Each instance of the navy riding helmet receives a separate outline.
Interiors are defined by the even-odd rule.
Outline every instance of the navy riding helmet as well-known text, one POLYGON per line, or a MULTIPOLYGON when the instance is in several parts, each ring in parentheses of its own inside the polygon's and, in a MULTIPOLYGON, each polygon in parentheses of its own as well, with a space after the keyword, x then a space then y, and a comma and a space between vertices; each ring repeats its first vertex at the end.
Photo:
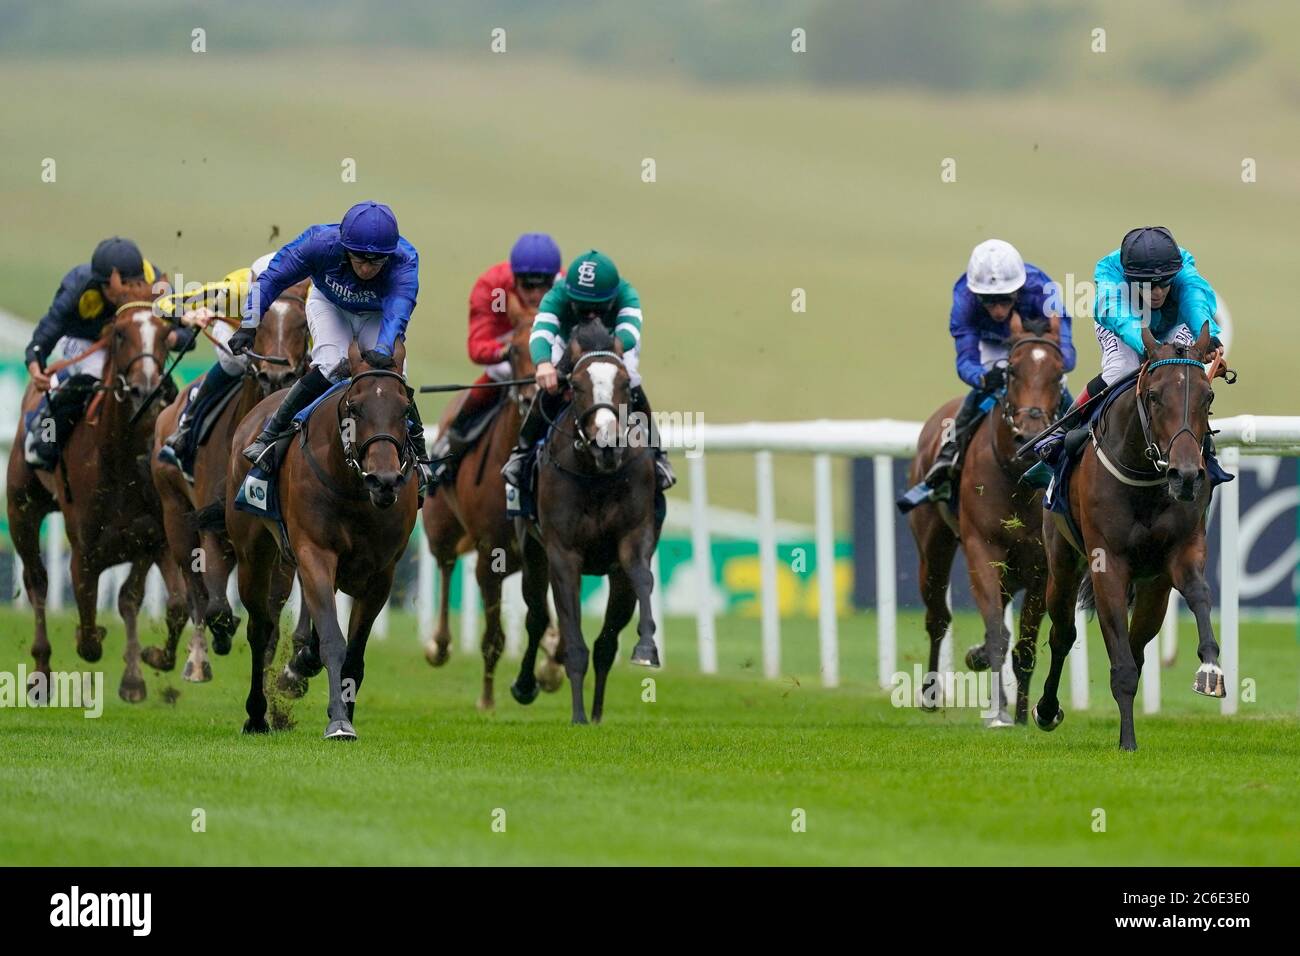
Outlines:
POLYGON ((350 252, 389 255, 396 251, 399 237, 396 217, 388 205, 366 200, 351 207, 344 216, 340 228, 342 246, 350 252))

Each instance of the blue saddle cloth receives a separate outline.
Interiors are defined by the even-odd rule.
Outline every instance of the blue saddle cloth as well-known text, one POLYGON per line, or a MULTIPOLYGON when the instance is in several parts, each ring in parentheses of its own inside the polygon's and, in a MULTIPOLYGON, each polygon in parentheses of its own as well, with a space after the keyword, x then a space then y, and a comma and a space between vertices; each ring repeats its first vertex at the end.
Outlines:
MULTIPOLYGON (((1085 441, 1079 445, 1073 454, 1066 453, 1063 442, 1055 458, 1045 462, 1052 471, 1052 479, 1045 491, 1043 500, 1044 508, 1059 517, 1065 523, 1076 547, 1083 550, 1083 536, 1070 509, 1070 481, 1074 468, 1082 456, 1083 448, 1089 443, 1085 441)), ((1078 426, 1092 429, 1111 405, 1121 396, 1136 386, 1136 376, 1126 381, 1121 381, 1089 413, 1085 421, 1078 426)), ((1206 470, 1211 482, 1211 489, 1234 478, 1219 465, 1216 455, 1206 453, 1206 470)))
POLYGON ((273 454, 269 456, 268 469, 256 463, 249 471, 236 494, 235 509, 275 521, 279 530, 282 547, 287 544, 287 530, 283 523, 278 484, 278 464, 284 449, 292 437, 312 415, 326 398, 347 386, 348 380, 334 385, 293 417, 294 428, 290 433, 278 440, 273 454))

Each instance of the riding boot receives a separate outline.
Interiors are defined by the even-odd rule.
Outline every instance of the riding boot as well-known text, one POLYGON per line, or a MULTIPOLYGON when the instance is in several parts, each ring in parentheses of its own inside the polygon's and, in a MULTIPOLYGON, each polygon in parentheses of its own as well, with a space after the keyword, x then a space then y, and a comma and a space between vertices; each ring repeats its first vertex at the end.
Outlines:
POLYGON ((57 464, 62 447, 85 407, 94 389, 100 383, 91 375, 79 374, 66 379, 45 394, 26 436, 24 456, 27 463, 38 469, 53 470, 57 464))
POLYGON ((950 480, 954 463, 983 414, 980 406, 989 393, 975 387, 969 392, 959 410, 952 426, 953 430, 951 438, 943 443, 935 460, 925 475, 924 483, 933 489, 939 488, 950 480))
POLYGON ((527 468, 530 463, 533 447, 540 437, 545 421, 540 405, 549 398, 545 392, 539 391, 529 408, 521 425, 516 445, 506 463, 502 466, 501 473, 506 482, 522 491, 526 483, 527 468))
POLYGON ((420 477, 421 495, 427 495, 434 487, 432 472, 427 451, 423 423, 416 405, 413 400, 408 411, 408 438, 413 449, 416 454, 416 464, 420 477))
POLYGON ((290 430, 294 416, 326 392, 334 384, 314 365, 305 376, 294 383, 276 411, 256 439, 243 452, 244 457, 255 464, 277 440, 290 430))
POLYGON ((229 375, 217 361, 206 373, 197 393, 186 406, 179 417, 176 428, 164 441, 164 446, 170 449, 180 458, 184 459, 185 443, 190 435, 195 417, 193 412, 204 409, 207 403, 223 393, 227 388, 242 376, 229 375))
POLYGON ((677 482, 666 452, 663 448, 651 408, 642 385, 637 385, 631 389, 632 409, 633 414, 639 412, 645 416, 648 427, 650 445, 654 454, 658 488, 665 492, 677 482))

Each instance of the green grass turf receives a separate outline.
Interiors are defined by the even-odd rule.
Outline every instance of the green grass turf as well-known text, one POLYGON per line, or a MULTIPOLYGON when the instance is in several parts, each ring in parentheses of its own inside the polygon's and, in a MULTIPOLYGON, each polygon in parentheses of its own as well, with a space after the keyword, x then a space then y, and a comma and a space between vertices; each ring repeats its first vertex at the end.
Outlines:
MULTIPOLYGON (((121 626, 112 619, 105 659, 109 701, 99 721, 72 711, 0 710, 0 861, 18 864, 1055 864, 1300 864, 1298 659, 1292 626, 1249 623, 1243 633, 1242 675, 1258 679, 1257 701, 1231 720, 1189 690, 1194 658, 1190 628, 1183 630, 1180 661, 1165 673, 1163 715, 1137 718, 1140 752, 1121 755, 1100 640, 1092 638, 1092 706, 1049 736, 1028 728, 986 732, 973 711, 895 709, 874 685, 874 618, 864 614, 840 621, 843 688, 818 687, 815 621, 783 622, 784 680, 761 680, 757 621, 719 619, 719 676, 696 672, 693 622, 667 621, 668 666, 656 676, 656 702, 641 702, 643 671, 627 665, 628 633, 611 679, 605 724, 570 727, 566 688, 524 709, 507 696, 515 662, 502 661, 495 714, 474 710, 480 671, 477 655, 456 652, 446 669, 431 671, 420 655, 411 619, 397 614, 388 640, 373 642, 356 720, 361 740, 351 745, 324 742, 324 682, 294 706, 295 728, 256 739, 239 735, 249 650, 241 634, 230 657, 214 659, 216 681, 200 687, 148 671, 149 700, 131 707, 112 695, 120 676, 121 626), (192 809, 206 810, 206 833, 191 832, 192 809), (807 832, 790 829, 795 807, 806 811, 807 832), (495 808, 506 810, 506 833, 490 829, 495 808), (1106 833, 1092 832, 1094 808, 1106 811, 1106 833)), ((0 611, 0 670, 28 661, 29 617, 0 611)), ((901 667, 922 651, 918 618, 907 613, 900 622, 901 667)), ((54 623, 55 667, 77 667, 66 615, 54 623)), ((958 619, 957 655, 975 638, 974 621, 958 619)))

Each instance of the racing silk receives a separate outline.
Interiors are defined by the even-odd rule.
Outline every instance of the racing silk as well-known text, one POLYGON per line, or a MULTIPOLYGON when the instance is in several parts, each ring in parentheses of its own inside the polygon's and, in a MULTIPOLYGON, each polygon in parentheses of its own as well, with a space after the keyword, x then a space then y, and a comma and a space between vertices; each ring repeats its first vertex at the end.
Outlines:
POLYGON ((405 238, 399 238, 397 248, 374 279, 363 281, 352 271, 340 240, 340 224, 313 225, 277 252, 256 282, 253 292, 243 310, 243 327, 256 328, 265 312, 276 299, 291 286, 309 277, 317 293, 339 308, 352 313, 381 312, 382 318, 375 350, 392 356, 396 339, 404 335, 418 296, 418 252, 405 238))
MULTIPOLYGON (((950 320, 950 331, 955 343, 957 372, 961 380, 972 388, 978 388, 985 369, 980 358, 980 341, 1003 343, 1010 338, 1010 322, 996 322, 974 293, 969 292, 964 272, 954 284, 950 320)), ((1049 320, 1052 315, 1059 315, 1060 343, 1065 372, 1073 371, 1076 364, 1076 352, 1072 342, 1071 319, 1064 307, 1059 285, 1036 266, 1025 263, 1026 283, 1016 294, 1014 309, 1023 322, 1049 320)))
MULTIPOLYGON (((65 275, 46 313, 38 323, 25 352, 25 363, 37 362, 44 370, 50 354, 62 337, 92 340, 98 339, 105 323, 113 319, 116 309, 104 299, 100 283, 93 280, 90 262, 75 267, 65 275)), ((145 279, 152 286, 159 274, 147 259, 143 261, 145 279)))
MULTIPOLYGON (((1220 329, 1213 317, 1217 308, 1217 298, 1212 288, 1196 268, 1194 255, 1180 247, 1182 267, 1173 280, 1165 304, 1158 310, 1149 310, 1151 334, 1162 341, 1177 325, 1186 325, 1194 337, 1198 337, 1204 325, 1208 323, 1213 336, 1220 336, 1220 329)), ((1095 271, 1096 301, 1094 320, 1097 325, 1112 331, 1140 356, 1145 350, 1142 340, 1143 316, 1141 310, 1135 310, 1130 299, 1131 288, 1124 276, 1118 249, 1098 261, 1095 271)))
MULTIPOLYGON (((507 306, 508 297, 517 295, 513 271, 508 260, 489 267, 476 281, 469 297, 469 320, 468 353, 471 361, 480 365, 491 365, 504 360, 513 326, 507 306)), ((564 281, 562 272, 556 276, 557 283, 564 281)))
MULTIPOLYGON (((544 296, 534 321, 530 341, 530 353, 534 364, 551 361, 553 346, 566 346, 576 318, 567 289, 558 283, 544 296)), ((638 292, 625 280, 621 280, 614 301, 602 322, 622 344, 626 353, 638 348, 641 336, 642 312, 638 292)))
POLYGON ((253 271, 249 266, 231 271, 220 281, 206 283, 199 289, 182 298, 177 296, 166 297, 158 301, 158 313, 169 318, 175 318, 188 309, 204 306, 221 317, 236 319, 242 318, 253 281, 253 271))

